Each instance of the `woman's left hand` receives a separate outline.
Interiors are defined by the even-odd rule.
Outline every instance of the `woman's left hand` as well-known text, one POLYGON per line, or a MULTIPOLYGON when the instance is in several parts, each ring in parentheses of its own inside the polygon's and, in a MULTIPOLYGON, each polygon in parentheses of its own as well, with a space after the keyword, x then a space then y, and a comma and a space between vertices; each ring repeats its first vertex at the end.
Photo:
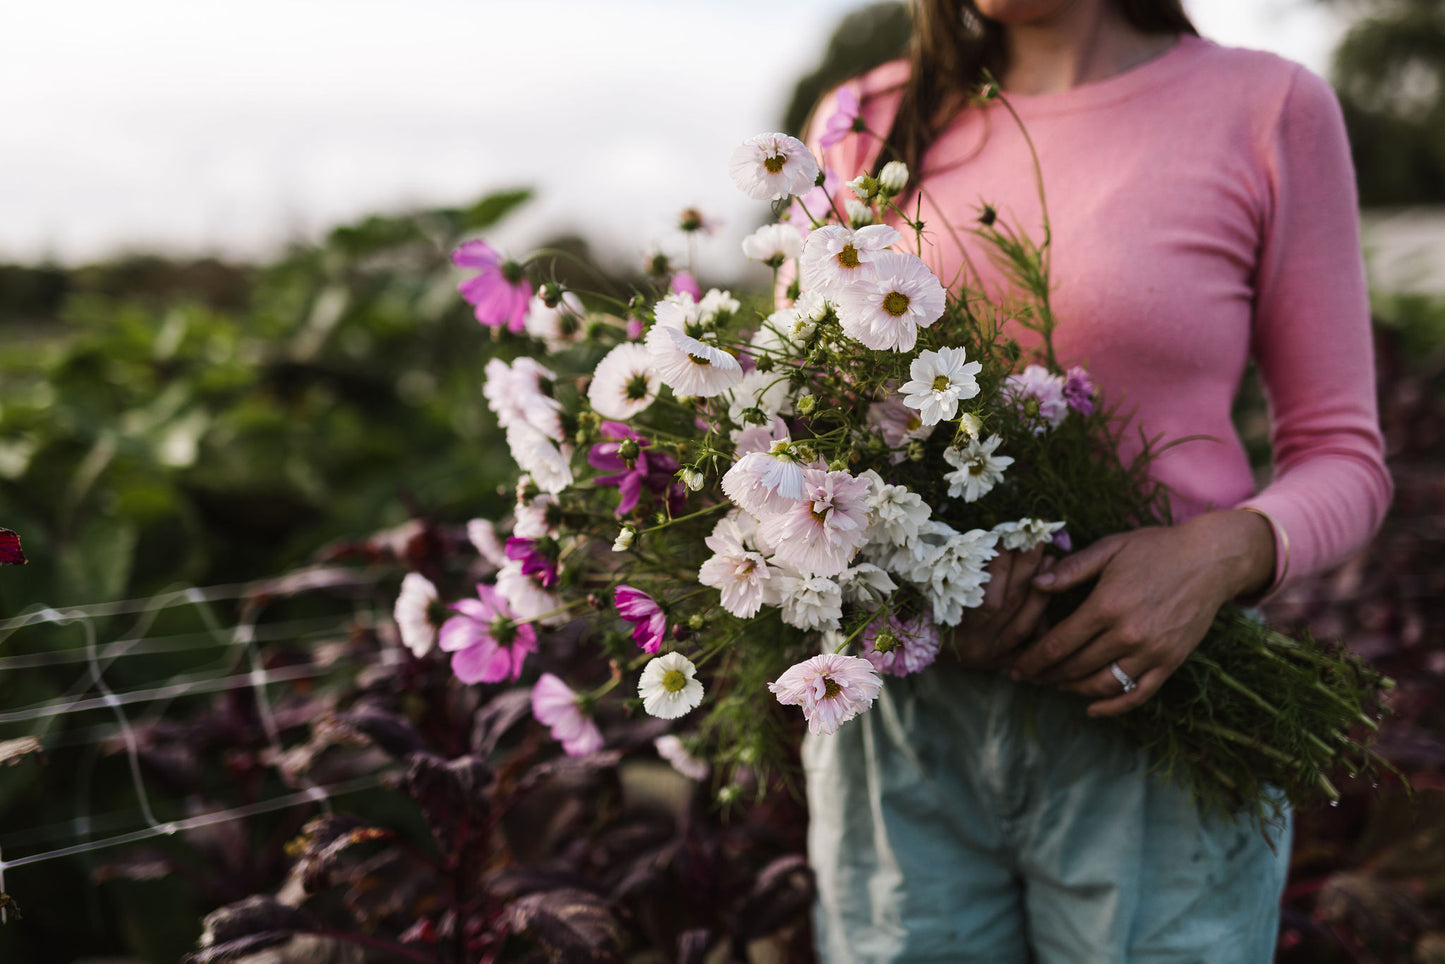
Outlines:
POLYGON ((1232 598, 1264 589, 1274 569, 1274 536, 1269 522, 1262 515, 1242 509, 1207 513, 1178 526, 1145 528, 1107 537, 1059 561, 1049 572, 1035 576, 1034 586, 1043 592, 1059 593, 1097 577, 1097 583, 1079 608, 1023 651, 1012 664, 1012 677, 1052 685, 1098 699, 1087 707, 1091 716, 1112 716, 1131 710, 1150 698, 1202 640, 1220 606, 1232 598), (1111 669, 1113 662, 1138 685, 1127 694, 1111 669))

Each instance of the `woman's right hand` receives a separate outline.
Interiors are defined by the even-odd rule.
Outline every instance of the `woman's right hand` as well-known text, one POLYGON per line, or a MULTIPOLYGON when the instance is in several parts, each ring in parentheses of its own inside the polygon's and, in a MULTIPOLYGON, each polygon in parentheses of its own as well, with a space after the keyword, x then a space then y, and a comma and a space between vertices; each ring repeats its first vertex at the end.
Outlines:
POLYGON ((963 619, 953 631, 952 646, 945 646, 943 658, 969 667, 999 668, 1008 664, 1020 646, 1036 636, 1040 630, 1043 612, 1051 596, 1034 588, 1031 582, 1034 576, 1051 568, 1055 559, 1045 556, 1044 545, 1025 552, 1001 551, 989 564, 990 577, 982 606, 964 611, 963 619))

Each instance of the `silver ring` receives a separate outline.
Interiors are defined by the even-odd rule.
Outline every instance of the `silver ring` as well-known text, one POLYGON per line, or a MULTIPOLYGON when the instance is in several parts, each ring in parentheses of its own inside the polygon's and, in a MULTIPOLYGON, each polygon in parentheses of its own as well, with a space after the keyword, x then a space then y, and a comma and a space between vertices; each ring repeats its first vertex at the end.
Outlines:
POLYGON ((1129 693, 1138 687, 1137 681, 1131 677, 1122 669, 1117 661, 1112 661, 1109 665, 1109 670, 1117 681, 1121 684, 1124 693, 1129 693))

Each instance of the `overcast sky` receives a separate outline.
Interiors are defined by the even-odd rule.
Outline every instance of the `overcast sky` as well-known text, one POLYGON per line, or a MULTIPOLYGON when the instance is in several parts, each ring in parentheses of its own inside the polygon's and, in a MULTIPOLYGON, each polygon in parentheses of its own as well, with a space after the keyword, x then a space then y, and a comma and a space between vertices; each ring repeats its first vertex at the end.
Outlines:
MULTIPOLYGON (((621 256, 633 257, 666 231, 675 211, 692 203, 727 223, 730 242, 762 215, 726 178, 726 154, 745 136, 776 128, 795 79, 814 65, 834 24, 857 0, 229 0, 14 0, 0 14, 0 261, 83 261, 136 250, 260 257, 368 212, 467 202, 492 189, 518 185, 537 187, 540 198, 498 233, 503 243, 520 248, 561 226, 578 226, 621 256)), ((1323 73, 1340 27, 1312 0, 1196 0, 1186 3, 1204 35, 1225 43, 1275 50, 1323 73)))

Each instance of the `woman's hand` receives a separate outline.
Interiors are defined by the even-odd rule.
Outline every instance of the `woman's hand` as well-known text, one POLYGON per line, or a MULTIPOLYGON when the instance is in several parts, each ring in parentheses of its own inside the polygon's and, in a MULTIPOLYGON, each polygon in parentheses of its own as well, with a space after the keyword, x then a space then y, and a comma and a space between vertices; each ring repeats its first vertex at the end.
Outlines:
POLYGON ((1091 716, 1118 715, 1148 700, 1198 645, 1222 604, 1240 595, 1261 590, 1268 584, 1274 565, 1274 537, 1268 520, 1245 509, 1207 513, 1179 526, 1146 528, 1106 537, 1034 577, 1032 586, 1046 594, 1059 593, 1097 577, 1096 585, 1079 608, 1026 649, 1013 663, 1012 678, 1048 684, 1099 699, 1087 708, 1091 716), (1138 685, 1128 694, 1110 668, 1113 662, 1138 685))
POLYGON ((1010 656, 1018 646, 1034 635, 1050 595, 1033 587, 1030 581, 1039 573, 1048 571, 1055 561, 1045 557, 1043 545, 1024 553, 1001 551, 989 564, 990 579, 986 587, 982 606, 964 611, 963 619, 953 632, 953 646, 944 652, 951 652, 958 662, 965 666, 994 668, 1006 666, 1010 656))

